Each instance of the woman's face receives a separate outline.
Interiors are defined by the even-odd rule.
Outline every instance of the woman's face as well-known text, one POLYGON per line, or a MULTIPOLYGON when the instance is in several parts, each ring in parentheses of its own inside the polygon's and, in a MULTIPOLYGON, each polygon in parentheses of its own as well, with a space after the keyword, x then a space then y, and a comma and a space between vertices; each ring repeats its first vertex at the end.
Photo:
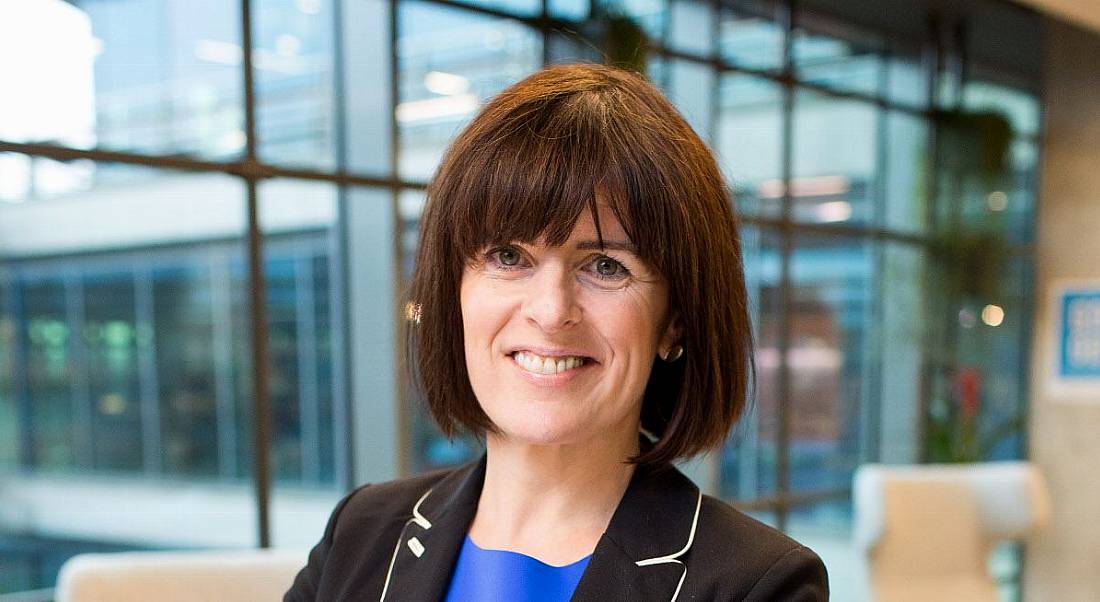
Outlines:
POLYGON ((577 444, 598 436, 635 436, 638 427, 643 393, 656 355, 673 343, 674 329, 667 318, 668 288, 665 280, 632 252, 632 244, 610 208, 599 203, 600 221, 605 245, 601 251, 591 214, 583 212, 564 246, 516 243, 484 249, 464 270, 460 292, 466 362, 472 388, 481 405, 502 436, 535 444, 577 444))

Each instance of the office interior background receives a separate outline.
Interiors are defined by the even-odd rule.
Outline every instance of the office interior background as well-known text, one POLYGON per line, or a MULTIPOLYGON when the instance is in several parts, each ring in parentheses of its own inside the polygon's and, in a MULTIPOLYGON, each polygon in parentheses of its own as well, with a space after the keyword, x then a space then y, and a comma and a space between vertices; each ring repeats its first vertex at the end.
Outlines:
MULTIPOLYGON (((672 99, 719 158, 739 210, 756 337, 758 375, 752 408, 721 451, 684 466, 704 489, 807 543, 826 559, 836 600, 860 599, 859 575, 851 556, 851 475, 860 463, 958 462, 1028 458, 1039 173, 1044 147, 1044 26, 1052 17, 1009 1, 669 0, 263 0, 10 0, 0 3, 0 313, 0 593, 52 588, 61 562, 81 551, 308 545, 315 543, 335 502, 353 486, 465 462, 480 453, 476 438, 445 439, 437 433, 403 373, 404 283, 409 274, 425 187, 447 143, 486 99, 545 64, 602 60, 610 23, 628 21, 648 47, 644 71, 672 99), (270 439, 270 453, 255 454, 257 437, 270 439)), ((1019 599, 1027 559, 1017 546, 1004 546, 990 560, 1006 600, 1019 599)))

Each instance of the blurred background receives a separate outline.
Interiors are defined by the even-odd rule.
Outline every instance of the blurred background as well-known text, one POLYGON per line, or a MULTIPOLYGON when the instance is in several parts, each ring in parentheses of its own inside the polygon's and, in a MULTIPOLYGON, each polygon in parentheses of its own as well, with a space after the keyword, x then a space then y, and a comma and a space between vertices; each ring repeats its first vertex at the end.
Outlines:
MULTIPOLYGON (((740 211, 759 369, 755 404, 722 451, 684 466, 702 487, 811 546, 825 558, 836 600, 862 599, 852 540, 852 472, 863 463, 969 462, 1034 457, 1050 465, 1056 511, 1090 496, 1070 467, 1100 452, 1081 425, 1100 425, 1093 407, 1046 405, 1030 374, 1045 358, 1041 268, 1100 277, 1090 236, 1046 239, 1041 229, 1082 223, 1083 197, 1043 191, 1087 176, 1100 157, 1074 133, 1100 111, 1084 88, 1100 55, 1100 7, 1083 2, 976 0, 251 0, 0 0, 0 426, 0 594, 53 588, 60 563, 80 552, 313 545, 334 503, 353 486, 464 462, 480 453, 476 440, 440 438, 402 376, 403 284, 410 272, 425 187, 447 143, 489 97, 545 64, 610 59, 628 62, 665 91, 718 156, 740 211), (1059 151, 1078 159, 1043 169, 1059 151)), ((1095 587, 1100 549, 1075 550, 1056 536, 1081 529, 1055 520, 1053 539, 1025 558, 1020 545, 999 546, 989 561, 1004 600, 1078 599, 1056 593, 1095 587)))

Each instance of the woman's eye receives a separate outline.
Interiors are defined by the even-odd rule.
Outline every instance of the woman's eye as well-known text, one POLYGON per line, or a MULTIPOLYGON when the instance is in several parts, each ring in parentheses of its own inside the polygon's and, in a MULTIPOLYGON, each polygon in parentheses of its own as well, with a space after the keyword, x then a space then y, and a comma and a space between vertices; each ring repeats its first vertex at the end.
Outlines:
POLYGON ((490 259, 495 263, 501 267, 508 268, 517 267, 522 263, 523 259, 519 250, 514 247, 502 247, 494 250, 488 254, 490 259))
POLYGON ((592 265, 595 272, 599 277, 609 279, 618 279, 624 277, 629 273, 625 267, 618 261, 612 258, 605 256, 600 256, 595 259, 592 265))

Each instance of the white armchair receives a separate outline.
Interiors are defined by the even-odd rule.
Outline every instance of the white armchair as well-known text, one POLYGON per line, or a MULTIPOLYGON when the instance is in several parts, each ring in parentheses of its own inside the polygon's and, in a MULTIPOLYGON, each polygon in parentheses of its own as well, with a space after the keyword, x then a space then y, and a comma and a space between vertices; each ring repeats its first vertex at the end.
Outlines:
POLYGON ((958 602, 997 602, 997 587, 986 566, 992 546, 1002 540, 1022 539, 1049 521, 1050 504, 1045 483, 1035 466, 1024 462, 953 465, 864 465, 857 470, 854 481, 854 539, 866 563, 875 601, 892 602, 939 600, 958 602))
POLYGON ((73 557, 62 566, 55 594, 56 602, 143 602, 154 600, 159 602, 264 601, 281 600, 296 574, 306 563, 307 551, 241 550, 235 551, 160 552, 128 552, 108 554, 84 554, 73 557))

